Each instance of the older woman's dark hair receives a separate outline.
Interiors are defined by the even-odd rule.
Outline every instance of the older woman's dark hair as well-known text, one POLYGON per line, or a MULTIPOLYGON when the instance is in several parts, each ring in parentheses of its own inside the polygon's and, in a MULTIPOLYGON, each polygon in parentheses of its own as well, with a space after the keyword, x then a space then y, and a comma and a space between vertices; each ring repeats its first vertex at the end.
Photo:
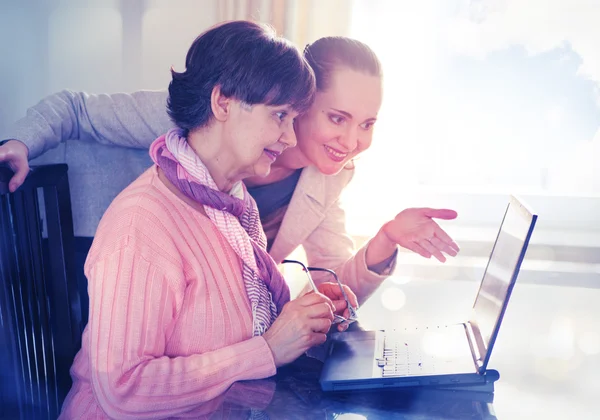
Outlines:
POLYGON ((262 24, 246 21, 233 21, 216 26, 200 35, 193 43, 187 54, 185 71, 180 73, 172 70, 172 80, 169 86, 168 113, 176 125, 187 132, 207 125, 212 117, 211 104, 211 94, 214 87, 218 85, 223 95, 251 104, 279 105, 290 104, 297 112, 304 112, 312 103, 315 91, 315 78, 312 70, 297 48, 283 38, 277 37, 272 28, 262 24))
POLYGON ((382 73, 380 61, 370 47, 360 41, 345 37, 335 36, 330 37, 323 37, 311 44, 307 45, 304 51, 304 56, 311 66, 315 74, 316 78, 317 90, 322 91, 327 89, 329 85, 332 71, 344 67, 373 76, 382 77, 382 73))

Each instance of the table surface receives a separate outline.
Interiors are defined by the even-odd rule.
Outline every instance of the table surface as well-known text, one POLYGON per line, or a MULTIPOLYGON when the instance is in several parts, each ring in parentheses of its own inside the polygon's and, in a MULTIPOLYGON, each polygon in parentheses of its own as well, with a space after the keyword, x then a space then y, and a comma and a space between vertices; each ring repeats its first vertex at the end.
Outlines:
MULTIPOLYGON (((425 390, 404 391, 394 390, 334 394, 321 392, 317 381, 321 365, 318 361, 303 357, 294 364, 280 370, 275 378, 237 383, 225 394, 205 406, 206 413, 221 418, 294 419, 511 419, 600 419, 600 407, 596 402, 600 394, 600 284, 598 289, 525 284, 516 284, 489 365, 500 372, 494 393, 455 391, 425 390)), ((371 329, 443 325, 467 319, 479 284, 472 281, 451 281, 415 280, 407 282, 405 278, 392 277, 364 304, 359 313, 362 329, 371 329)))

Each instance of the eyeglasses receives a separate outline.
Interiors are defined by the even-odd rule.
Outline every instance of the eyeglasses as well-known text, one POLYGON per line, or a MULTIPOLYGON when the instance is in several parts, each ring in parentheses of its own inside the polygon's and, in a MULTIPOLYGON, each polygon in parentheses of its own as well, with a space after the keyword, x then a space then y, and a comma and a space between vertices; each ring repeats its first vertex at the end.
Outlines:
POLYGON ((285 264, 288 263, 300 265, 302 267, 302 271, 306 274, 308 281, 314 292, 319 292, 317 287, 310 273, 313 271, 326 272, 332 275, 339 287, 348 309, 350 316, 346 318, 340 315, 334 314, 333 324, 347 323, 349 324, 357 320, 357 308, 353 307, 349 300, 344 288, 335 271, 329 269, 317 267, 308 267, 303 263, 299 261, 286 259, 281 262, 285 264))

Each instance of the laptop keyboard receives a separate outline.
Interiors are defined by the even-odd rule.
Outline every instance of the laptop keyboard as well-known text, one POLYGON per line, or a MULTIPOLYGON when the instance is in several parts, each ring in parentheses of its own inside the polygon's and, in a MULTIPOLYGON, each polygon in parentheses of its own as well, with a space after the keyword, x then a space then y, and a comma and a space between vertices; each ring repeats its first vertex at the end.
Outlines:
POLYGON ((401 336, 389 333, 384 336, 382 357, 377 359, 377 364, 383 371, 383 377, 398 376, 405 376, 417 374, 423 374, 434 373, 433 357, 425 354, 422 352, 420 340, 411 340, 405 336, 401 336))
POLYGON ((470 353, 463 328, 442 328, 434 330, 409 332, 395 330, 383 332, 378 347, 378 355, 376 359, 377 366, 381 369, 383 377, 403 376, 426 375, 440 374, 448 370, 449 364, 456 362, 455 350, 462 350, 457 353, 467 355, 466 361, 471 363, 470 358, 470 353), (466 346, 457 348, 456 343, 466 346), (444 349, 447 351, 434 351, 439 349, 444 349))

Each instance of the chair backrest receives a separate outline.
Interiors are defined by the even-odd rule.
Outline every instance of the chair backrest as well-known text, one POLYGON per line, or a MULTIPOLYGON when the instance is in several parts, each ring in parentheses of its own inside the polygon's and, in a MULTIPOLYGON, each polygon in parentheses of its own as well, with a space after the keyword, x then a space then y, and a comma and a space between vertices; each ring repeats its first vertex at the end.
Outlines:
POLYGON ((33 169, 24 183, 15 193, 9 193, 7 185, 13 171, 0 166, 0 418, 55 419, 60 411, 61 405, 71 385, 69 370, 81 343, 80 304, 74 261, 74 239, 69 186, 67 176, 67 164, 41 166, 33 169))

